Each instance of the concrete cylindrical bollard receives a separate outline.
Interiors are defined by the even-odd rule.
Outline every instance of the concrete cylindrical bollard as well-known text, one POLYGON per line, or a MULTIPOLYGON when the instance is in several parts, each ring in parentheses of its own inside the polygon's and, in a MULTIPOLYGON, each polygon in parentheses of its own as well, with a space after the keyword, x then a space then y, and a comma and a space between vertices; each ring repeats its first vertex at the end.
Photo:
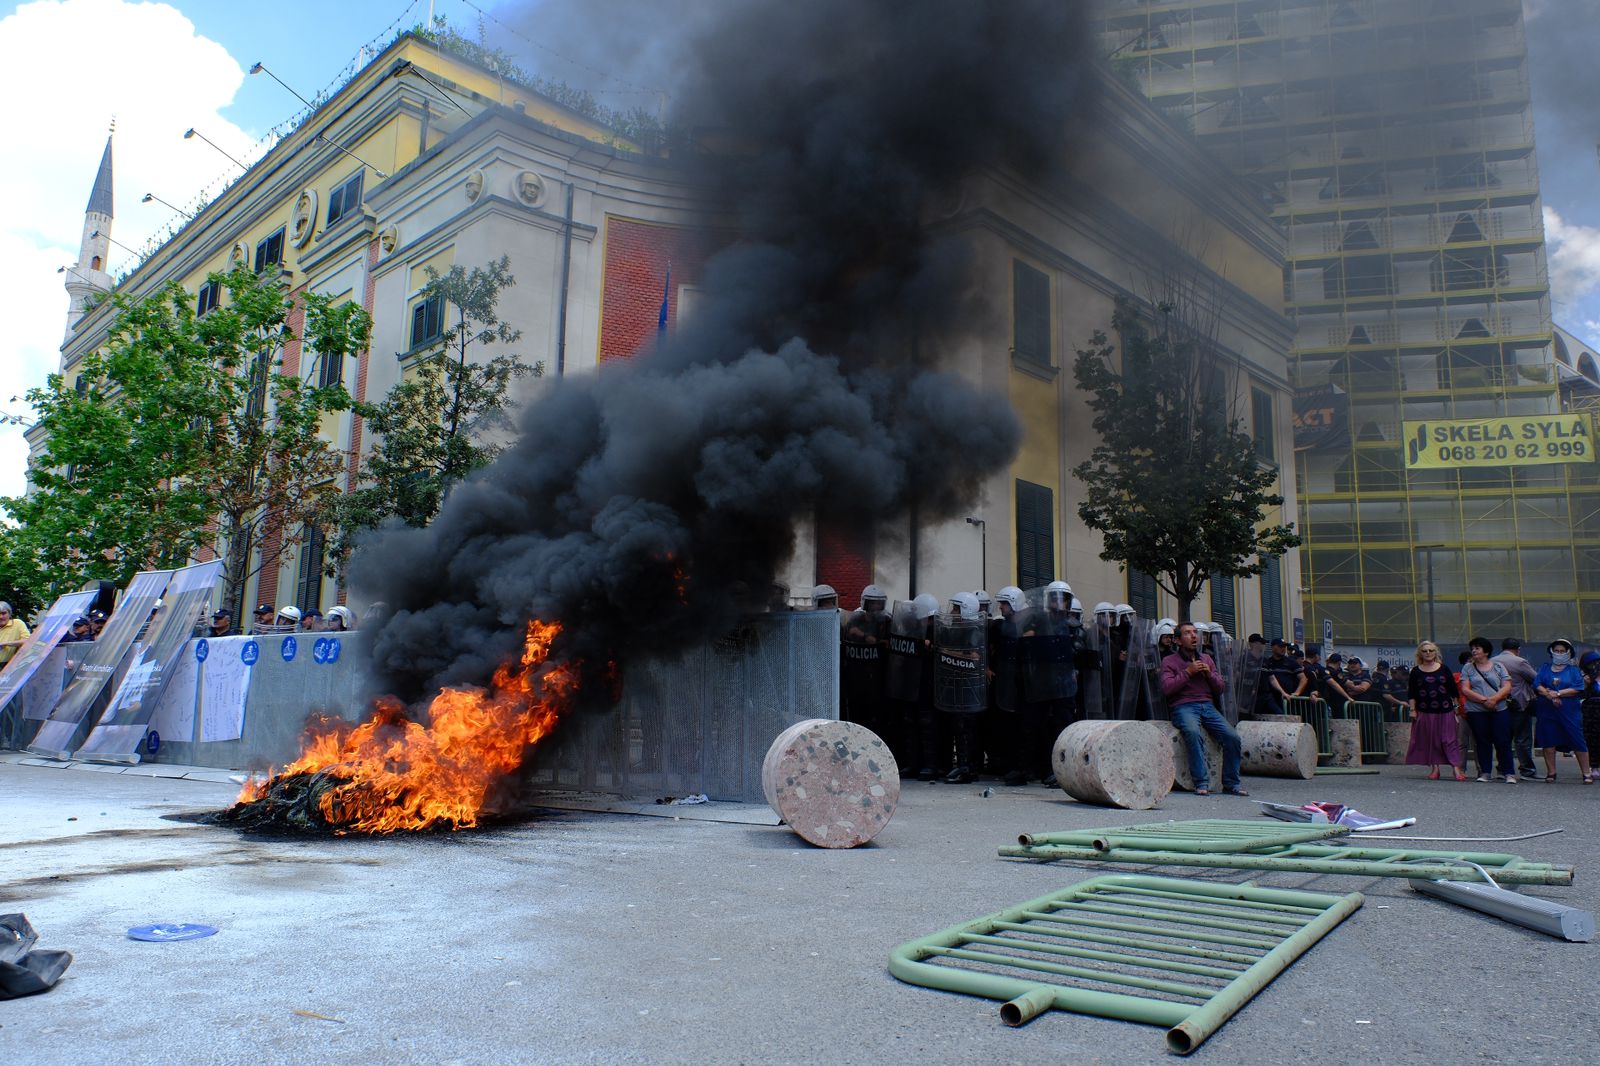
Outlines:
MULTIPOLYGON (((1174 768, 1174 787, 1184 791, 1194 791, 1194 779, 1189 760, 1188 747, 1180 731, 1169 722, 1153 723, 1168 734, 1171 744, 1171 751, 1174 768)), ((1208 734, 1202 732, 1202 745, 1206 762, 1208 779, 1212 788, 1220 788, 1222 769, 1222 754, 1220 745, 1208 734)))
POLYGON ((1170 791, 1174 780, 1172 746, 1167 737, 1151 723, 1135 721, 1081 721, 1070 726, 1058 736, 1051 761, 1059 784, 1073 799, 1134 810, 1145 810, 1156 806, 1170 791))
POLYGON ((1304 721, 1299 715, 1287 714, 1256 714, 1249 716, 1247 720, 1264 723, 1283 724, 1294 724, 1304 721))
POLYGON ((1362 765, 1362 747, 1359 720, 1334 718, 1329 721, 1330 745, 1330 755, 1328 765, 1335 767, 1358 767, 1362 765))
POLYGON ((872 840, 893 817, 900 793, 899 769, 893 755, 879 737, 859 724, 823 719, 801 721, 783 731, 771 745, 762 765, 762 788, 771 808, 804 840, 824 848, 851 848, 872 840))
MULTIPOLYGON (((1241 721, 1238 727, 1241 743, 1241 767, 1243 773, 1262 776, 1286 777, 1309 780, 1314 776, 1318 755, 1315 731, 1297 718, 1287 722, 1241 721)), ((1274 716, 1289 718, 1293 716, 1274 716)))
POLYGON ((1384 727, 1387 753, 1386 762, 1391 765, 1404 764, 1409 746, 1412 726, 1408 720, 1403 722, 1385 722, 1384 727))

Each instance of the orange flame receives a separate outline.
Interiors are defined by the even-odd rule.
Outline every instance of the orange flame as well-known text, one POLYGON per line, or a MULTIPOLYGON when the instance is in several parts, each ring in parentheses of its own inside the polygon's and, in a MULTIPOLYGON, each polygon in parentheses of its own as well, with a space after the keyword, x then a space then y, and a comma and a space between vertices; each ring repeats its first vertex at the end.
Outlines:
POLYGON ((529 623, 521 662, 501 665, 489 688, 444 689, 429 704, 426 725, 406 718, 399 700, 379 700, 372 719, 309 739, 300 758, 266 780, 247 782, 237 801, 242 804, 267 798, 272 781, 295 774, 323 772, 341 782, 321 795, 319 805, 323 818, 340 832, 385 833, 434 827, 464 828, 475 825, 492 786, 522 765, 527 749, 549 733, 579 687, 576 664, 549 661, 550 645, 562 627, 536 620, 529 623))

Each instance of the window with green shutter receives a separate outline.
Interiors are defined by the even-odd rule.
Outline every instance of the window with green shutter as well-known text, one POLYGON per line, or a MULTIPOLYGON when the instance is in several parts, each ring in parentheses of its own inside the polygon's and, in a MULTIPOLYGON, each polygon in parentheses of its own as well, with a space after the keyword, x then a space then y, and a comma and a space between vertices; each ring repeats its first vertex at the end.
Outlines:
POLYGON ((1016 487, 1017 585, 1025 589, 1040 587, 1054 580, 1053 492, 1051 488, 1017 479, 1016 487))
POLYGON ((1159 615, 1159 590, 1154 577, 1141 571, 1130 568, 1127 573, 1128 598, 1127 602, 1141 618, 1154 619, 1159 615))
POLYGON ((1251 391, 1252 409, 1252 433, 1257 456, 1264 462, 1271 463, 1276 461, 1275 444, 1274 403, 1272 394, 1261 389, 1252 387, 1251 391))
POLYGON ((1019 260, 1014 260, 1014 329, 1013 354, 1015 358, 1042 366, 1052 366, 1051 333, 1050 281, 1048 275, 1019 260))
POLYGON ((1233 578, 1218 575, 1210 579, 1211 620, 1222 625, 1230 635, 1238 637, 1235 582, 1233 578))
POLYGON ((1264 560, 1265 568, 1260 576, 1260 585, 1262 620, 1262 633, 1269 639, 1280 636, 1285 637, 1281 571, 1281 558, 1274 556, 1264 560))

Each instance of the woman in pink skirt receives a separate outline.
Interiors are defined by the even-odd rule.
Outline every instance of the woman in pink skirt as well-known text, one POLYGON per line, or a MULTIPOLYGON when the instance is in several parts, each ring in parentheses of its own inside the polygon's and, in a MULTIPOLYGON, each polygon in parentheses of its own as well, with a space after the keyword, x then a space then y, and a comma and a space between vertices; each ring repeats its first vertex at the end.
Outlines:
POLYGON ((1416 668, 1409 672, 1408 701, 1411 709, 1412 727, 1406 759, 1408 765, 1429 765, 1428 779, 1439 779, 1441 763, 1452 767, 1456 781, 1466 781, 1457 734, 1456 716, 1459 712, 1460 699, 1452 672, 1443 666, 1437 645, 1428 640, 1419 645, 1415 656, 1416 668))

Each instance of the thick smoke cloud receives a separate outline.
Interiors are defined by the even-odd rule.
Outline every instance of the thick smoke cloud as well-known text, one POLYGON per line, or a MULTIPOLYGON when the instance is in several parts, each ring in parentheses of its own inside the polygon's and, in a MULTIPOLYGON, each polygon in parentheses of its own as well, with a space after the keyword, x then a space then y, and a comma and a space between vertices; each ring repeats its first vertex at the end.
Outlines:
MULTIPOLYGON (((958 515, 1017 450, 1020 430, 1005 400, 932 368, 920 338, 960 330, 975 308, 961 245, 932 237, 923 219, 970 175, 999 167, 1040 179, 1063 149, 1082 101, 1086 34, 1079 5, 1021 0, 991 6, 960 0, 759 0, 719 7, 717 19, 652 50, 675 55, 674 123, 709 149, 678 151, 673 161, 703 190, 718 230, 738 237, 708 262, 694 318, 650 353, 549 385, 522 414, 519 439, 482 475, 456 489, 429 529, 388 531, 360 550, 352 568, 356 587, 396 611, 376 640, 377 666, 398 693, 411 699, 441 684, 482 681, 519 646, 528 617, 558 618, 568 626, 567 653, 596 659, 679 647, 717 632, 765 596, 774 574, 793 551, 795 526, 822 506, 841 520, 871 523, 916 510, 923 522, 958 515)), ((604 4, 590 30, 603 31, 604 4)))

